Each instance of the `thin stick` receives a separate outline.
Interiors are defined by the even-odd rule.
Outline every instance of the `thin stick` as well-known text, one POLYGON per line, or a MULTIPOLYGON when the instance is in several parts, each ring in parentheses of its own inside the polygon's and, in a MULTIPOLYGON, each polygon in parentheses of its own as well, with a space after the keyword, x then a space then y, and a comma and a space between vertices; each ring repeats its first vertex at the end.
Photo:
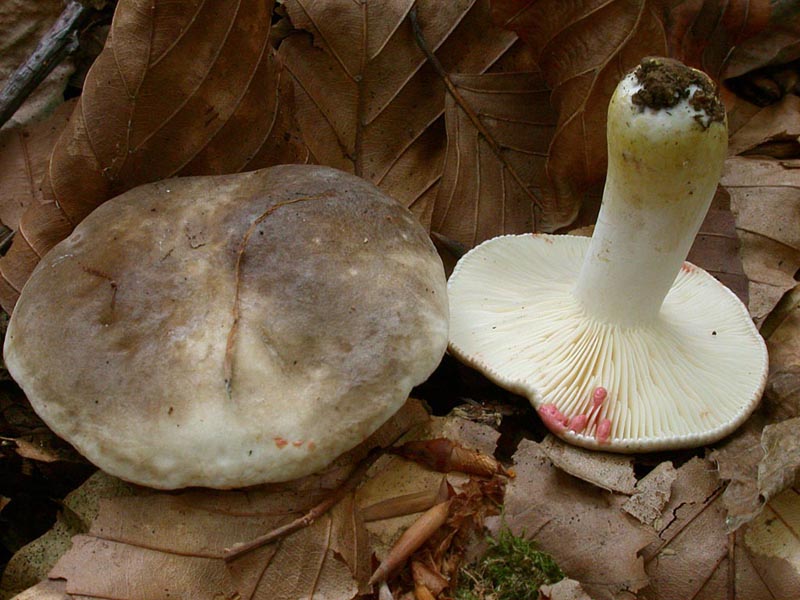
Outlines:
POLYGON ((321 502, 312 508, 304 515, 292 521, 248 542, 235 545, 231 548, 225 550, 223 557, 226 562, 233 561, 248 553, 269 543, 276 541, 312 524, 358 486, 361 482, 370 468, 382 454, 377 450, 373 450, 352 472, 344 483, 321 502))
POLYGON ((0 94, 0 127, 8 121, 24 101, 50 72, 70 53, 77 47, 77 38, 74 33, 88 20, 94 9, 75 0, 70 0, 57 20, 40 41, 37 47, 31 55, 8 79, 0 94))

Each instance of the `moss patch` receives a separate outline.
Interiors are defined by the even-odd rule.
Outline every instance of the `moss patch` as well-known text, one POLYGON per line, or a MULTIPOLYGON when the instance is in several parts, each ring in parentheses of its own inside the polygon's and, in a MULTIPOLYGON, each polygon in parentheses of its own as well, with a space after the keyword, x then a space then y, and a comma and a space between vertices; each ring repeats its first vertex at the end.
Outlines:
POLYGON ((537 550, 534 543, 523 538, 514 536, 509 530, 503 528, 497 539, 490 539, 488 550, 482 559, 476 563, 462 569, 460 583, 455 595, 456 600, 484 600, 490 598, 494 600, 537 600, 540 586, 554 583, 564 578, 564 574, 550 555, 537 550))

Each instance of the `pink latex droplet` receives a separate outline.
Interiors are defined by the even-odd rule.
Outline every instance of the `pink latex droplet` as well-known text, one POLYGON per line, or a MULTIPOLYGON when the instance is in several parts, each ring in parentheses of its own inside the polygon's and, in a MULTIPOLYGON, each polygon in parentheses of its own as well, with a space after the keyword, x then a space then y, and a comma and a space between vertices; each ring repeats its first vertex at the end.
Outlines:
POLYGON ((605 443, 609 441, 611 430, 612 424, 609 419, 601 419, 597 427, 596 434, 596 438, 599 443, 605 443))
POLYGON ((539 415, 546 427, 555 433, 562 433, 566 428, 568 421, 567 417, 562 414, 558 409, 555 404, 544 404, 539 409, 539 415))
POLYGON ((582 432, 585 428, 587 424, 588 420, 588 415, 583 414, 579 414, 572 417, 569 421, 568 425, 568 429, 576 433, 582 432))
POLYGON ((592 397, 593 406, 595 409, 603 404, 607 397, 607 390, 603 387, 598 387, 594 389, 592 397))

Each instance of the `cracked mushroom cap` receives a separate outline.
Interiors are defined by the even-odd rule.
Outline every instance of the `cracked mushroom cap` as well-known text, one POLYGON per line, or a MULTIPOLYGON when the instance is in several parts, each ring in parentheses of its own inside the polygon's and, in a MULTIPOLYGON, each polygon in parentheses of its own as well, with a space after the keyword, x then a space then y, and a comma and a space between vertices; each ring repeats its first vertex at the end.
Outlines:
POLYGON ((25 287, 10 321, 4 351, 8 368, 44 421, 100 468, 129 481, 161 489, 197 486, 228 488, 292 479, 315 472, 365 439, 403 405, 412 387, 426 379, 439 362, 447 344, 448 311, 443 267, 427 235, 409 211, 364 180, 327 167, 287 165, 239 175, 177 179, 139 187, 103 204, 45 256, 25 287))

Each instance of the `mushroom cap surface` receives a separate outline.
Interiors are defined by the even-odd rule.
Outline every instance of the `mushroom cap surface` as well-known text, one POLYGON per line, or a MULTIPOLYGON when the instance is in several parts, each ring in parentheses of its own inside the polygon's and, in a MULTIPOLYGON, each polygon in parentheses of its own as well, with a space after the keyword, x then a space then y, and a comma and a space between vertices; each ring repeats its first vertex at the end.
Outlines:
POLYGON ((732 292, 699 267, 685 262, 653 323, 627 327, 605 323, 588 316, 572 292, 591 239, 565 235, 527 234, 495 237, 474 248, 459 261, 447 285, 450 302, 450 352, 503 387, 528 398, 537 410, 554 405, 566 418, 587 415, 585 427, 580 433, 561 426, 554 433, 574 444, 590 448, 626 452, 653 451, 698 446, 720 439, 738 427, 756 407, 765 385, 768 365, 766 346, 743 304, 732 292), (606 442, 597 439, 598 425, 607 418, 612 426, 606 442), (598 408, 593 408, 593 391, 600 386, 607 390, 607 398, 598 408))
POLYGON ((429 377, 446 350, 448 313, 444 268, 424 229, 407 209, 358 177, 325 167, 286 165, 238 175, 174 179, 139 187, 103 204, 44 257, 24 289, 9 324, 4 351, 8 368, 45 422, 100 468, 129 481, 161 489, 195 486, 230 488, 291 479, 313 473, 365 439, 403 405, 412 387, 429 377))

